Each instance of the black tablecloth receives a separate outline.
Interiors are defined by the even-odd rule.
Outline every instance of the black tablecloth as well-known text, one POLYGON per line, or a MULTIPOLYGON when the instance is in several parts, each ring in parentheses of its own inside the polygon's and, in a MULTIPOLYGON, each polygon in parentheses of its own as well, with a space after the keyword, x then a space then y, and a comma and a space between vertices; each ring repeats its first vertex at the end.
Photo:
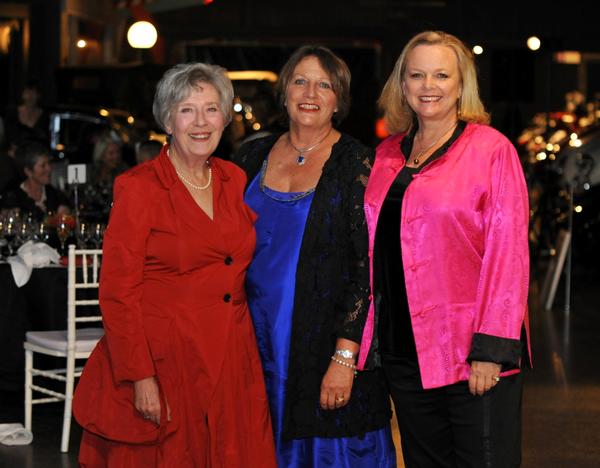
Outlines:
POLYGON ((53 330, 66 329, 67 323, 67 268, 52 267, 33 270, 30 280, 20 288, 16 287, 9 264, 0 264, 0 390, 18 390, 24 387, 24 355, 23 342, 27 331, 53 330))

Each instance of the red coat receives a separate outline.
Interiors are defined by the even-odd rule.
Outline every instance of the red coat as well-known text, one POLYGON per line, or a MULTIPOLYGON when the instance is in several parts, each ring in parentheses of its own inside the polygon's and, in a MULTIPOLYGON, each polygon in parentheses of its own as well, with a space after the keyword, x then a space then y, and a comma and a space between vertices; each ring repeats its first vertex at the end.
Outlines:
POLYGON ((255 243, 254 215, 243 201, 245 174, 231 163, 215 158, 211 159, 214 220, 210 219, 197 205, 179 179, 164 149, 159 157, 134 168, 116 179, 111 218, 105 235, 100 284, 100 302, 106 333, 88 361, 76 390, 73 409, 76 419, 88 431, 109 440, 129 444, 160 444, 165 466, 275 466, 271 426, 261 367, 244 291, 245 270, 252 257, 255 243), (160 428, 140 415, 133 406, 133 382, 153 375, 157 377, 163 398, 167 399, 173 415, 170 423, 162 416, 160 428))

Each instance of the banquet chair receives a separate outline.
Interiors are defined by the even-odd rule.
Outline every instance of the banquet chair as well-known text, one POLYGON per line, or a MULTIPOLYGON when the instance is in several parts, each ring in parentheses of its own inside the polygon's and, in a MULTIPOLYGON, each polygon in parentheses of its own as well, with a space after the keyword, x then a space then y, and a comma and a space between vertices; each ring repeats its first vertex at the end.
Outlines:
POLYGON ((102 321, 98 306, 99 271, 101 260, 102 250, 90 249, 76 250, 75 245, 70 245, 68 252, 67 313, 67 330, 45 331, 30 331, 26 333, 25 347, 25 429, 32 430, 32 405, 60 401, 64 401, 63 429, 61 443, 61 452, 67 452, 69 444, 73 393, 75 378, 80 377, 83 366, 76 367, 76 360, 87 359, 104 332, 102 328, 77 328, 77 324, 102 321), (66 367, 58 369, 40 369, 33 367, 34 352, 42 354, 66 359, 66 367), (56 392, 56 386, 50 388, 34 384, 33 377, 42 377, 53 380, 64 382, 64 393, 56 392), (48 396, 43 398, 32 398, 33 390, 48 396), (86 298, 79 299, 84 290, 86 298), (95 315, 88 315, 91 309, 95 315), (89 299, 90 293, 95 299, 89 299))

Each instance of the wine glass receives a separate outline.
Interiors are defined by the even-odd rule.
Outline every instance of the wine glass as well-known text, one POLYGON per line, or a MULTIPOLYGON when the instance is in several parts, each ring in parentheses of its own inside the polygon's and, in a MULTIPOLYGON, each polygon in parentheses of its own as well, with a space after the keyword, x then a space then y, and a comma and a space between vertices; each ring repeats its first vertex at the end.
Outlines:
POLYGON ((93 233, 90 230, 90 225, 84 222, 80 222, 78 226, 77 235, 77 240, 79 248, 87 248, 91 239, 93 233))
POLYGON ((65 243, 68 238, 71 234, 72 230, 68 223, 64 220, 61 220, 57 227, 57 233, 60 243, 61 248, 61 252, 63 255, 66 254, 65 247, 65 243))
POLYGON ((8 243, 4 236, 6 224, 6 222, 3 217, 0 217, 0 258, 3 256, 4 252, 4 247, 6 247, 8 243))
POLYGON ((8 256, 12 256, 14 253, 14 241, 16 237, 17 231, 16 226, 10 217, 5 224, 4 231, 4 237, 7 242, 8 252, 8 256))
POLYGON ((43 222, 41 222, 38 228, 37 228, 35 237, 38 241, 42 242, 47 243, 50 237, 49 229, 47 224, 43 222))
POLYGON ((31 226, 24 220, 21 224, 16 236, 17 244, 20 246, 24 244, 31 239, 31 226))
POLYGON ((104 232, 104 227, 101 223, 97 223, 93 231, 91 238, 94 244, 97 249, 100 249, 102 245, 104 232))

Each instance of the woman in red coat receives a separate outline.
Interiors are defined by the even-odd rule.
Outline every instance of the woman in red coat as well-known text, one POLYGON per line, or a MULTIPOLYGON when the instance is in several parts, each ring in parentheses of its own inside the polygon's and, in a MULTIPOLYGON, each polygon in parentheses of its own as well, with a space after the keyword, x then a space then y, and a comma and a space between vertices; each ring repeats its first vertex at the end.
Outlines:
POLYGON ((110 222, 105 235, 100 287, 100 302, 106 334, 89 358, 75 394, 74 415, 84 429, 79 458, 83 467, 275 467, 272 433, 260 361, 244 292, 245 271, 255 248, 254 215, 242 200, 246 175, 232 163, 211 157, 231 116, 233 88, 222 67, 197 63, 174 66, 158 84, 153 109, 155 117, 171 138, 157 159, 141 164, 116 179, 110 222))

